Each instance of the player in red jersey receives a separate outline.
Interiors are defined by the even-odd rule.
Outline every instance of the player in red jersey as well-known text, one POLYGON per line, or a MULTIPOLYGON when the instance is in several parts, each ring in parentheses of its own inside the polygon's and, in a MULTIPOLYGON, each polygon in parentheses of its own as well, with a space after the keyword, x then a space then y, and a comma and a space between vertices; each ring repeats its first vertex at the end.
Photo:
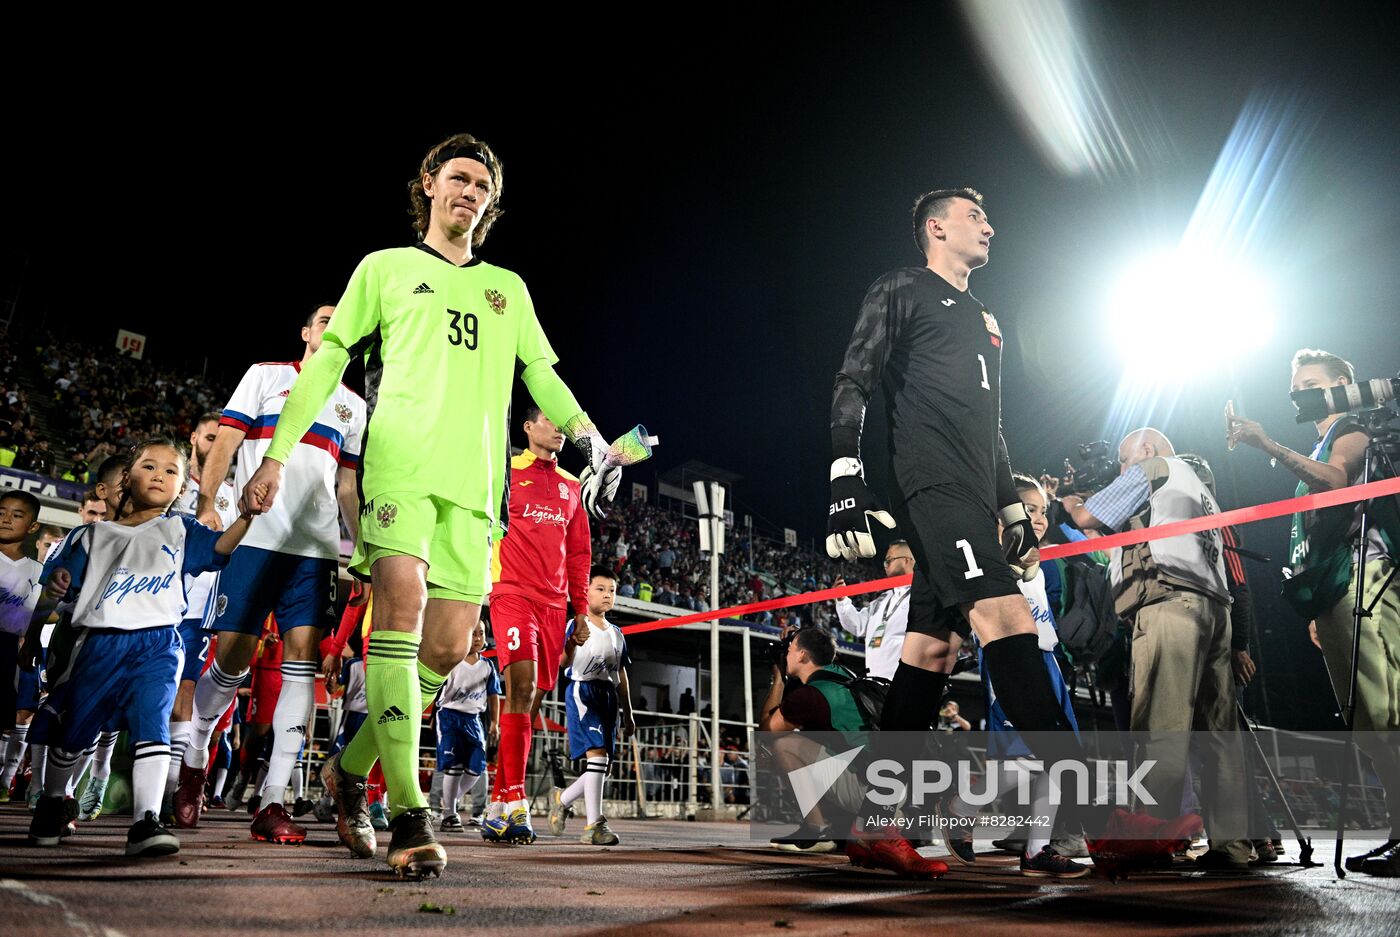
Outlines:
POLYGON ((509 535, 498 543, 490 606, 490 619, 505 690, 500 726, 498 764, 490 807, 481 832, 485 841, 529 844, 535 840, 524 790, 524 776, 530 748, 532 722, 545 692, 556 686, 570 606, 576 618, 586 616, 591 549, 589 520, 581 502, 579 480, 558 467, 557 458, 566 436, 534 405, 527 409, 524 427, 529 449, 511 460, 509 535))

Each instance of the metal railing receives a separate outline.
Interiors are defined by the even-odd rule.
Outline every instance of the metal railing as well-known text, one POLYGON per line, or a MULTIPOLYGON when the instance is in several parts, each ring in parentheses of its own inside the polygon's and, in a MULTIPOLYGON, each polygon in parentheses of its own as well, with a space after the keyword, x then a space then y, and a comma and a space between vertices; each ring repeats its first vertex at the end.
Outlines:
MULTIPOLYGON (((634 739, 617 739, 604 788, 604 814, 616 818, 688 818, 711 805, 711 785, 719 783, 726 816, 745 819, 761 797, 754 784, 754 754, 750 747, 757 726, 739 721, 720 721, 725 740, 718 780, 708 763, 711 750, 709 721, 698 716, 635 711, 638 727, 634 739)), ((1341 740, 1313 735, 1287 734, 1290 741, 1316 746, 1314 754, 1285 752, 1272 729, 1260 726, 1266 752, 1295 815, 1304 827, 1335 828, 1341 784, 1320 778, 1308 766, 1316 763, 1317 756, 1342 744, 1341 740)), ((549 791, 558 781, 573 782, 581 765, 569 758, 567 734, 536 727, 525 785, 534 813, 547 813, 549 791)), ((307 792, 313 791, 314 776, 330 750, 342 718, 339 698, 318 706, 309 743, 297 770, 307 772, 307 792)), ((1382 786, 1355 780, 1348 787, 1350 826, 1384 828, 1388 818, 1382 786)), ((1284 829, 1288 818, 1267 777, 1251 755, 1246 763, 1270 821, 1284 829)), ((426 722, 419 766, 425 778, 433 773, 436 759, 429 726, 426 722)), ((555 725, 565 724, 564 704, 546 700, 541 715, 555 725)), ((969 746, 963 749, 972 762, 975 778, 985 771, 986 749, 969 746)), ((1352 778, 1366 778, 1360 758, 1352 778)))

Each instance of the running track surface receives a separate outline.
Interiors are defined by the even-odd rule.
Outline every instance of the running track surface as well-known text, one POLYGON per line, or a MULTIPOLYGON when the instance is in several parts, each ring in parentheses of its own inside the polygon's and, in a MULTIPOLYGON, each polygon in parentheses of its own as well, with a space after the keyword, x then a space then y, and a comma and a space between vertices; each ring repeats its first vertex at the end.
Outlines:
MULTIPOLYGON (((25 839, 29 815, 22 805, 0 806, 0 933, 17 937, 64 935, 370 935, 442 932, 622 934, 881 934, 954 925, 963 935, 1202 935, 1223 933, 1373 935, 1392 933, 1400 906, 1400 880, 1353 875, 1337 882, 1329 867, 1306 869, 1282 863, 1255 874, 1154 873, 1115 883, 1096 877, 1052 884, 1021 878, 1010 866, 958 867, 938 883, 901 882, 879 873, 851 869, 841 856, 791 856, 750 841, 747 824, 670 821, 616 821, 622 845, 603 850, 544 833, 534 847, 486 846, 475 832, 444 834, 450 861, 443 879, 417 883, 396 879, 379 859, 357 862, 336 841, 332 825, 312 822, 305 846, 277 847, 248 840, 246 817, 221 811, 207 813, 200 830, 181 832, 183 851, 175 857, 137 862, 119 856, 128 819, 108 816, 84 825, 77 836, 54 849, 30 848, 25 839)), ((1322 833, 1315 838, 1318 859, 1330 862, 1333 843, 1322 833)), ((1349 853, 1378 843, 1376 839, 1349 840, 1349 853)), ((1296 842, 1288 841, 1286 860, 1297 859, 1296 842)))

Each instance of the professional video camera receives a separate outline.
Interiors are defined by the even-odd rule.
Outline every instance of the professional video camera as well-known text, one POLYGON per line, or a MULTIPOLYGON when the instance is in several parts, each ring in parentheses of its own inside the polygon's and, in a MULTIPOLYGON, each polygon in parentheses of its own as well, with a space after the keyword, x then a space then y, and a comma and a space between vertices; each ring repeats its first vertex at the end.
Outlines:
POLYGON ((1078 445, 1078 459, 1073 458, 1066 460, 1073 471, 1073 490, 1077 493, 1090 493, 1099 491, 1120 475, 1120 466, 1116 447, 1104 439, 1078 445))

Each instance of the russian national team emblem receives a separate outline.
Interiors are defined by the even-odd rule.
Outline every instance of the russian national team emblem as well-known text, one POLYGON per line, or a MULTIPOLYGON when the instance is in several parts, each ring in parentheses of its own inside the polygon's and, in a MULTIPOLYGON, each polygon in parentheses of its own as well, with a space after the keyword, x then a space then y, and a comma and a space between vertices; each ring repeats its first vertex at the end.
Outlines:
POLYGON ((569 490, 567 484, 561 481, 558 486, 559 490, 559 496, 561 499, 568 500, 569 496, 569 490))
POLYGON ((216 506, 219 511, 226 511, 229 507, 229 502, 226 496, 220 495, 216 500, 216 506))
POLYGON ((376 515, 377 522, 381 528, 387 528, 392 525, 396 518, 397 512, 397 506, 389 503, 379 508, 376 515))
POLYGON ((343 423, 348 424, 351 420, 353 414, 349 406, 343 403, 335 405, 334 411, 338 419, 343 423))
POLYGON ((488 288, 485 292, 485 298, 488 303, 494 312, 499 315, 503 314, 508 304, 505 296, 499 292, 488 288))
POLYGON ((994 346, 1000 348, 1002 343, 1002 336, 996 319, 988 310, 983 309, 982 314, 986 328, 992 337, 991 340, 994 346))
POLYGON ((219 594, 216 600, 215 607, 215 617, 222 617, 226 610, 228 603, 228 596, 225 594, 219 594))

